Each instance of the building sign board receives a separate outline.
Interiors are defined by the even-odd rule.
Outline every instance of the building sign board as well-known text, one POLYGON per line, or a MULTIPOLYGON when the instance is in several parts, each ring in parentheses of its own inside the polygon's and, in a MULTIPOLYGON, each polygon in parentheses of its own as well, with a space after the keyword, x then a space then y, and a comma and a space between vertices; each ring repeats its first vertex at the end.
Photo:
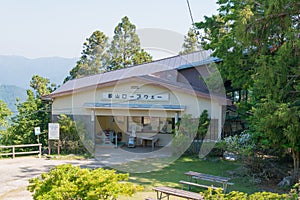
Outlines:
POLYGON ((103 93, 103 99, 106 100, 127 100, 132 101, 136 100, 141 101, 169 101, 169 95, 168 93, 160 94, 141 93, 139 93, 132 94, 132 93, 113 92, 106 92, 108 93, 103 93))
POLYGON ((49 123, 48 126, 48 139, 51 140, 59 140, 59 123, 49 123))

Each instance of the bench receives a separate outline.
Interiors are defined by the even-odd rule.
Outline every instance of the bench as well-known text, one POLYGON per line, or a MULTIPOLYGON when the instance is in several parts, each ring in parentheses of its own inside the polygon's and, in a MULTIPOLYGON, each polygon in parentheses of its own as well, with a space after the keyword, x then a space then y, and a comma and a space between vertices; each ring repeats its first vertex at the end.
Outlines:
MULTIPOLYGON (((202 173, 190 171, 188 172, 186 172, 185 175, 187 175, 189 178, 189 182, 192 182, 192 179, 198 180, 211 181, 209 182, 221 183, 223 187, 223 192, 226 193, 227 186, 230 185, 234 185, 234 183, 229 182, 230 178, 217 176, 202 173)), ((190 186, 189 184, 189 188, 190 190, 190 186)), ((207 187, 209 187, 208 185, 207 187)))
MULTIPOLYGON (((181 183, 183 187, 181 188, 184 189, 184 185, 193 186, 205 188, 219 189, 223 190, 223 188, 212 186, 214 185, 208 186, 209 185, 204 185, 192 182, 185 181, 182 180, 178 182, 181 183)), ((190 187, 187 188, 190 189, 190 187)))
POLYGON ((157 193, 157 200, 161 200, 166 197, 168 200, 169 198, 169 196, 175 196, 184 198, 192 200, 203 200, 204 198, 203 196, 198 193, 188 191, 180 189, 172 188, 164 186, 161 186, 153 188, 157 193), (165 196, 162 195, 164 194, 165 196))

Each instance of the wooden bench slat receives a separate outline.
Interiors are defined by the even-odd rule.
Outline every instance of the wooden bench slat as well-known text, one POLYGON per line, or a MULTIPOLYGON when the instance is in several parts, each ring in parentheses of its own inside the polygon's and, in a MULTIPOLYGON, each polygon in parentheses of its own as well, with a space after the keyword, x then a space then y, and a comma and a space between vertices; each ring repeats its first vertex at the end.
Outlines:
POLYGON ((206 179, 215 181, 226 182, 227 182, 231 179, 229 178, 223 177, 211 175, 199 173, 197 172, 188 171, 190 172, 186 172, 185 175, 192 176, 193 178, 206 179))
POLYGON ((173 188, 168 187, 164 186, 158 186, 160 187, 153 188, 153 190, 169 195, 177 196, 180 197, 192 199, 199 200, 205 199, 201 195, 197 193, 184 190, 173 188))
MULTIPOLYGON (((226 193, 227 186, 230 185, 234 185, 234 183, 228 181, 231 179, 227 177, 224 177, 218 176, 207 174, 191 171, 187 171, 189 172, 185 172, 184 174, 190 177, 190 182, 192 179, 201 180, 212 182, 219 183, 223 184, 223 192, 226 193)), ((190 189, 190 184, 188 184, 189 186, 190 189)))
POLYGON ((181 184, 185 185, 189 185, 198 187, 209 188, 211 187, 213 189, 222 189, 223 191, 223 188, 212 186, 214 185, 208 186, 209 185, 204 185, 196 183, 185 181, 181 181, 183 180, 179 181, 181 184))

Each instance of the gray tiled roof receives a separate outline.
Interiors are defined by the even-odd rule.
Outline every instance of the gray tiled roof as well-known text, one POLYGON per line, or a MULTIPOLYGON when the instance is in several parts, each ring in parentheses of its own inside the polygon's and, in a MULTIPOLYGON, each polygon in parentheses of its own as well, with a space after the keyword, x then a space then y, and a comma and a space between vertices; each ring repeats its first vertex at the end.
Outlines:
POLYGON ((107 83, 119 80, 134 77, 138 77, 147 75, 168 70, 177 69, 182 69, 194 66, 197 66, 214 62, 218 59, 216 58, 210 57, 212 51, 200 51, 184 55, 180 55, 162 59, 148 63, 143 64, 130 67, 118 70, 84 77, 68 81, 52 93, 50 96, 56 96, 56 95, 75 90, 107 83))

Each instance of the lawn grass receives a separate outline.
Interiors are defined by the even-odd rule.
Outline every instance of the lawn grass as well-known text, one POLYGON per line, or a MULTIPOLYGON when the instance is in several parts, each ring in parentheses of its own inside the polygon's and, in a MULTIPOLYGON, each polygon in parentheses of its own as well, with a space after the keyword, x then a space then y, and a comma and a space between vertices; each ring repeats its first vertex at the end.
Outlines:
MULTIPOLYGON (((235 178, 230 176, 230 171, 237 170, 241 167, 241 163, 222 160, 213 158, 213 159, 204 160, 194 157, 182 157, 165 167, 159 170, 145 173, 130 173, 130 181, 137 184, 144 186, 146 192, 151 192, 153 187, 162 185, 167 186, 178 188, 182 188, 182 185, 178 183, 181 180, 187 180, 187 176, 183 174, 188 171, 194 171, 214 175, 228 177, 232 178, 230 181, 234 183, 234 185, 228 187, 228 191, 238 190, 239 191, 245 192, 250 194, 258 191, 258 188, 253 185, 248 179, 244 178, 235 178)), ((135 165, 138 165, 138 162, 143 162, 143 164, 146 162, 152 163, 151 159, 141 161, 136 161, 135 165)), ((202 191, 204 189, 192 188, 196 192, 202 191)), ((212 182, 202 182, 202 183, 210 185, 212 182)))

